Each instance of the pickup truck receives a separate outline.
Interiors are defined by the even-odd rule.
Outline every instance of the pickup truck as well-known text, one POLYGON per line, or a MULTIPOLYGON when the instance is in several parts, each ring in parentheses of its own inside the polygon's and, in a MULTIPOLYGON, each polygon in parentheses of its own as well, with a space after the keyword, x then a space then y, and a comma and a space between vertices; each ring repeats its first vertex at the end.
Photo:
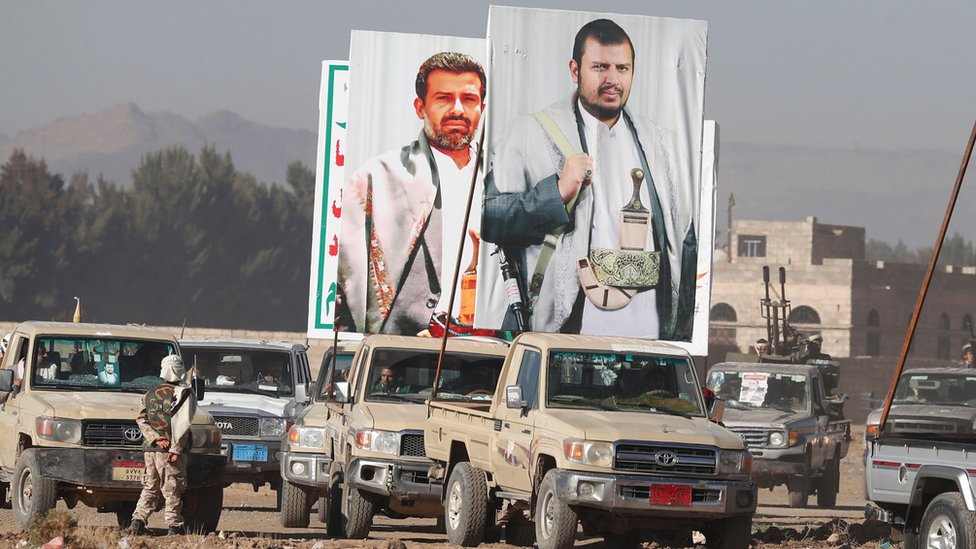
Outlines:
POLYGON ((919 546, 976 549, 976 416, 976 370, 965 368, 923 368, 906 371, 899 378, 883 433, 879 437, 880 410, 872 411, 867 420, 865 446, 865 485, 867 502, 866 517, 886 521, 904 533, 906 549, 914 549, 919 546))
POLYGON ((199 405, 211 414, 222 433, 222 452, 228 461, 223 480, 225 484, 244 483, 253 485, 255 490, 268 483, 281 496, 280 456, 282 438, 310 400, 311 374, 304 344, 259 340, 215 338, 180 339, 182 355, 187 365, 193 365, 197 375, 205 381, 206 395, 199 405))
MULTIPOLYGON (((135 420, 141 408, 141 400, 146 391, 160 383, 160 360, 180 350, 174 336, 144 327, 46 322, 25 322, 16 326, 10 336, 10 346, 0 366, 0 486, 4 492, 10 487, 13 516, 18 527, 25 529, 62 499, 70 509, 81 502, 102 512, 115 512, 119 526, 127 527, 141 491, 144 463, 141 434, 135 420)), ((186 458, 186 487, 183 510, 187 532, 214 531, 222 510, 222 475, 227 461, 220 455, 221 433, 207 412, 198 408, 191 425, 191 449, 186 458)))
POLYGON ((429 472, 433 480, 447 479, 442 493, 448 541, 456 545, 473 546, 482 542, 490 525, 504 524, 506 542, 518 545, 537 543, 540 549, 561 549, 573 546, 579 524, 589 535, 603 535, 611 547, 636 547, 651 533, 672 543, 690 543, 692 530, 704 533, 709 548, 742 549, 749 547, 752 519, 756 506, 756 486, 749 478, 753 459, 739 437, 710 420, 691 357, 682 349, 665 343, 634 338, 525 333, 513 340, 491 400, 458 400, 439 398, 430 401, 423 436, 427 455, 437 465, 429 472))
POLYGON ((744 439, 754 459, 752 479, 762 489, 784 484, 788 487, 790 507, 806 507, 810 493, 816 492, 818 507, 835 507, 840 484, 840 462, 848 453, 851 437, 851 421, 838 418, 835 400, 825 390, 825 381, 822 368, 818 365, 726 362, 714 365, 708 372, 707 387, 726 404, 723 420, 724 425, 744 439))
MULTIPOLYGON (((431 393, 437 371, 441 344, 439 339, 386 335, 371 335, 362 342, 344 381, 331 381, 334 389, 322 405, 316 404, 289 433, 289 441, 305 446, 303 440, 324 435, 324 444, 319 441, 316 471, 321 471, 328 463, 328 473, 320 477, 318 488, 326 496, 320 506, 329 534, 337 537, 364 538, 370 531, 375 514, 380 511, 393 518, 414 517, 443 518, 440 484, 431 482, 427 474, 433 464, 425 455, 423 427, 427 419, 426 402, 431 393)), ((441 369, 439 393, 442 397, 468 402, 486 402, 490 399, 508 347, 506 342, 487 338, 466 337, 448 339, 441 369)))

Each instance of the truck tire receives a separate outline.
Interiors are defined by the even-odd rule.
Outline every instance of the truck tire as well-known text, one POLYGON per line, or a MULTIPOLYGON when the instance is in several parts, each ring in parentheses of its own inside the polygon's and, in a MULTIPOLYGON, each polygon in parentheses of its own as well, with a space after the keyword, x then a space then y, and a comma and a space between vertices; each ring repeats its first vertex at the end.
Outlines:
POLYGON ((964 499, 958 492, 942 493, 935 497, 925 509, 918 538, 918 547, 940 547, 948 549, 955 549, 972 548, 976 542, 976 513, 967 511, 964 499))
POLYGON ((822 474, 817 491, 817 506, 821 508, 833 508, 836 504, 840 481, 840 466, 838 456, 835 456, 826 466, 822 474))
POLYGON ((751 532, 752 528, 752 514, 741 516, 733 517, 715 521, 705 529, 706 549, 748 549, 752 538, 751 532))
POLYGON ((544 477, 539 489, 535 514, 536 536, 539 549, 568 549, 574 545, 577 529, 578 517, 575 511, 566 504, 559 500, 556 490, 556 469, 550 469, 544 477))
POLYGON ((187 491, 183 497, 183 511, 186 533, 205 534, 216 531, 222 511, 223 495, 223 486, 217 485, 187 491))
POLYGON ((305 528, 309 526, 310 522, 311 499, 309 491, 307 487, 283 480, 279 491, 281 500, 279 514, 280 523, 283 527, 292 528, 305 528))
POLYGON ((486 478, 483 471, 474 467, 468 462, 460 462, 453 468, 448 482, 445 503, 445 524, 448 543, 468 547, 480 545, 485 534, 489 505, 486 478))
POLYGON ((44 477, 39 470, 34 449, 25 449, 17 461, 11 488, 12 509, 15 522, 23 531, 29 529, 34 521, 55 507, 57 500, 57 483, 52 479, 44 477))
POLYGON ((136 508, 137 502, 123 502, 115 512, 117 523, 120 529, 125 529, 130 526, 133 514, 136 508))
POLYGON ((326 531, 330 536, 338 538, 344 537, 344 533, 342 527, 342 518, 341 509, 343 488, 342 483, 343 478, 342 471, 334 461, 329 470, 329 481, 326 495, 320 498, 319 507, 319 520, 325 524, 326 531))
POLYGON ((368 536, 377 507, 375 502, 371 495, 351 486, 347 483, 343 483, 342 492, 342 504, 341 523, 344 536, 350 539, 364 539, 368 536))
POLYGON ((809 494, 809 478, 805 475, 797 475, 789 478, 787 485, 789 496, 789 506, 792 508, 806 508, 809 494))
POLYGON ((505 541, 507 544, 521 547, 532 547, 535 543, 535 523, 527 518, 523 512, 519 512, 512 515, 505 526, 505 541))

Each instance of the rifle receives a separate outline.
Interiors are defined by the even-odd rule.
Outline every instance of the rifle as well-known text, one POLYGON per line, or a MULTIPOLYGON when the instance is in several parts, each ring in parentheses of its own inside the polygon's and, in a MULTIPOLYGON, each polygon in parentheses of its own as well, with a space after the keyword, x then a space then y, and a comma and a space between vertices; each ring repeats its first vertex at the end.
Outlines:
POLYGON ((529 320, 530 310, 526 303, 525 292, 521 279, 518 273, 518 266, 509 261, 502 247, 496 246, 492 255, 498 255, 500 269, 504 283, 506 297, 508 301, 509 307, 515 318, 518 331, 526 331, 529 327, 529 320))

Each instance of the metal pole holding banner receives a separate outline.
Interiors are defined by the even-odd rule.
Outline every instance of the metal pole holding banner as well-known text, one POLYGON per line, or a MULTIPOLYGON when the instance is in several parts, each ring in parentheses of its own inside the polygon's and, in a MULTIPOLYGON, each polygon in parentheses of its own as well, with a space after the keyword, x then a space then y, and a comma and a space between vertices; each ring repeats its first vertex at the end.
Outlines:
POLYGON ((961 187, 976 140, 976 121, 973 127, 944 217, 932 254, 926 274, 914 309, 905 339, 903 343, 896 369, 884 404, 878 428, 878 439, 883 436, 886 422, 898 381, 902 374, 909 349, 915 333, 920 313, 932 279, 947 230, 961 187))

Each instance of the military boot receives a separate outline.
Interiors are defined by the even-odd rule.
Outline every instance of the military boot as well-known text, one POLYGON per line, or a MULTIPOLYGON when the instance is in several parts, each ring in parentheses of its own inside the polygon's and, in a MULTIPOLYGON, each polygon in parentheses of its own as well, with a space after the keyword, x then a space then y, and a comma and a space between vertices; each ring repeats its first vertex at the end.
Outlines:
POLYGON ((174 525, 169 526, 167 531, 167 535, 182 535, 185 533, 183 525, 174 525))
POLYGON ((144 521, 139 519, 133 519, 128 527, 127 532, 132 535, 144 535, 147 531, 146 526, 144 521))

